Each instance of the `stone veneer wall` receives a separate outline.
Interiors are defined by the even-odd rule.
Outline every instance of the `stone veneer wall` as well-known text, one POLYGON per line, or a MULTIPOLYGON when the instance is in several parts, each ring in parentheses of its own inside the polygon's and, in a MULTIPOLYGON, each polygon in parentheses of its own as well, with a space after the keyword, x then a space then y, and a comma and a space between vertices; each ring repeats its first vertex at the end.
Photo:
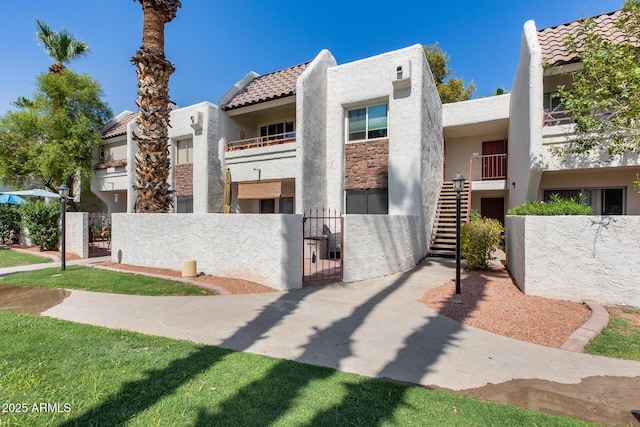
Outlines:
POLYGON ((193 164, 189 163, 190 164, 180 164, 175 166, 175 186, 176 196, 181 197, 187 197, 193 195, 193 164))
POLYGON ((360 189, 377 189, 388 188, 389 141, 388 139, 367 141, 345 144, 345 190, 360 189))
POLYGON ((505 223, 506 251, 509 270, 519 288, 526 294, 573 301, 593 300, 602 304, 640 307, 640 285, 638 281, 638 257, 640 253, 640 216, 515 216, 507 215, 505 223))

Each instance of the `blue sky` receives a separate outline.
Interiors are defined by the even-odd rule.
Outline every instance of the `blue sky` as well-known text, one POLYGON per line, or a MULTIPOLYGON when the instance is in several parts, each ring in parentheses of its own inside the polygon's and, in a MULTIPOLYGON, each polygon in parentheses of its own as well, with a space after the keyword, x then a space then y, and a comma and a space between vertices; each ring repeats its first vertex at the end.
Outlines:
MULTIPOLYGON (((473 80, 477 87, 476 97, 489 95, 498 87, 511 88, 517 65, 523 24, 532 18, 538 29, 618 9, 624 0, 562 0, 412 1, 397 2, 329 0, 322 2, 236 0, 229 2, 205 0, 183 0, 176 19, 166 25, 165 56, 177 66, 170 82, 170 96, 180 107, 208 100, 217 104, 220 97, 250 70, 263 74, 313 59, 324 48, 329 49, 340 64, 416 44, 438 43, 451 57, 450 68, 466 82, 473 80)), ((54 29, 68 29, 91 46, 92 53, 68 65, 71 70, 91 75, 102 84, 106 99, 115 115, 126 109, 135 110, 137 84, 134 66, 129 61, 141 44, 142 12, 140 4, 132 0, 33 0, 28 2, 8 2, 2 6, 0 17, 0 57, 3 63, 0 69, 0 115, 12 108, 10 102, 20 96, 31 97, 36 75, 47 70, 52 61, 35 40, 35 18, 41 19, 54 29)))

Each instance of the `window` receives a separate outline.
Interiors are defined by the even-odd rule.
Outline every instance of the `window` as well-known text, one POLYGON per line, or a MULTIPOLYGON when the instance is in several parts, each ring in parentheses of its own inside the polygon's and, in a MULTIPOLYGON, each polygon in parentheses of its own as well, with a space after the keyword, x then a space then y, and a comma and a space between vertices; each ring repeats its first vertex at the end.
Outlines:
POLYGON ((260 137, 269 137, 268 140, 289 138, 293 138, 294 126, 294 122, 283 122, 262 126, 260 128, 260 137))
POLYGON ((351 190, 346 190, 346 214, 388 214, 388 188, 383 189, 351 190))
POLYGON ((184 139, 183 140, 179 140, 175 142, 176 148, 176 164, 186 164, 193 163, 193 139, 184 139))
POLYGON ((371 139, 386 137, 388 128, 388 104, 385 103, 347 111, 348 113, 348 141, 371 139))
POLYGON ((622 188, 611 188, 609 189, 602 189, 602 212, 601 210, 602 215, 623 215, 623 210, 624 192, 622 188))
POLYGON ((571 123, 570 117, 565 108, 561 103, 558 91, 543 94, 544 120, 544 126, 552 126, 571 123))
POLYGON ((582 200, 582 202, 593 207, 594 214, 599 215, 623 215, 625 212, 625 187, 619 187, 617 188, 593 188, 571 189, 565 189, 543 190, 543 201, 549 202, 553 193, 564 199, 582 200))
POLYGON ((177 203, 176 212, 179 213, 193 213, 193 198, 194 197, 191 196, 187 197, 177 197, 177 203))
POLYGON ((293 214, 294 212, 294 198, 292 197, 283 197, 279 199, 279 213, 282 214, 293 214))
POLYGON ((275 213, 275 199, 262 199, 264 200, 260 200, 260 213, 275 213))

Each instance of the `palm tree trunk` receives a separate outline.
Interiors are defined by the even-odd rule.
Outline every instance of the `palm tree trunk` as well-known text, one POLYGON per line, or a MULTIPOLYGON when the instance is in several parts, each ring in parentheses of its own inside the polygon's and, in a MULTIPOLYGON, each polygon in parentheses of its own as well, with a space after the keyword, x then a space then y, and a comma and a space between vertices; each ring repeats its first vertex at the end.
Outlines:
POLYGON ((164 57, 164 24, 175 17, 177 9, 181 5, 179 0, 139 0, 144 11, 143 28, 143 45, 131 60, 137 66, 138 86, 138 100, 136 101, 139 111, 137 122, 140 130, 140 135, 135 137, 139 150, 136 156, 136 212, 168 212, 172 204, 173 192, 168 181, 170 166, 168 143, 168 131, 170 111, 169 105, 170 101, 168 84, 170 75, 175 71, 174 66, 164 57))

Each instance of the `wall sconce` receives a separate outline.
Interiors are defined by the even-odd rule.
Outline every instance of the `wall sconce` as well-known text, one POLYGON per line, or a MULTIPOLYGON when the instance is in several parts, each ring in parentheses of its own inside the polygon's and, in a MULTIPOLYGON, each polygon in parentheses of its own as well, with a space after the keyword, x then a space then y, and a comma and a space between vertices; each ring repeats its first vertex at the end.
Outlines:
POLYGON ((114 196, 115 203, 118 203, 119 201, 119 195, 117 192, 114 196))

